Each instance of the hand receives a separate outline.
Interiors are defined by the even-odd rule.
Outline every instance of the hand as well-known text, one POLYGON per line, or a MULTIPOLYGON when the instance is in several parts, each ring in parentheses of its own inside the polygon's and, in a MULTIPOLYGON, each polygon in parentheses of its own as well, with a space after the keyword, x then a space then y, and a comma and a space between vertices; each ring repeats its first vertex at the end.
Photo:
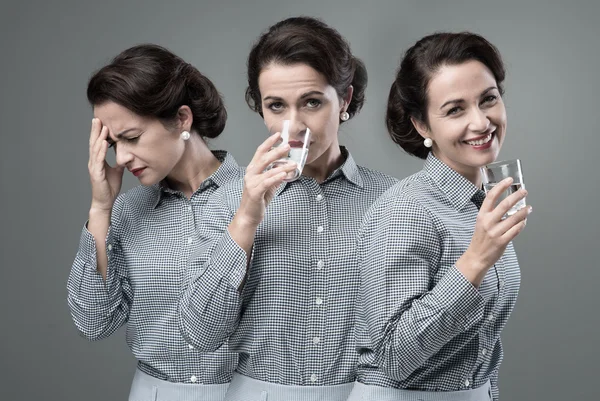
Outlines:
POLYGON ((289 172, 293 171, 296 167, 296 163, 290 162, 265 171, 270 164, 286 156, 291 148, 288 144, 272 148, 279 138, 281 133, 275 133, 259 146, 250 163, 247 167, 244 179, 244 187, 241 202, 236 217, 244 220, 245 224, 252 226, 258 226, 264 217, 265 209, 272 199, 277 189, 289 172))
POLYGON ((525 226, 527 217, 532 211, 531 205, 526 206, 511 216, 505 219, 502 218, 511 208, 527 195, 527 191, 522 189, 510 195, 494 207, 500 195, 509 188, 513 181, 512 178, 507 178, 496 185, 493 189, 489 191, 480 209, 476 222, 475 231, 468 249, 459 259, 456 264, 472 283, 478 286, 487 272, 499 259, 503 254, 509 242, 513 240, 522 230, 525 226))
POLYGON ((106 161, 106 157, 108 146, 108 128, 102 124, 98 118, 93 118, 89 143, 89 158, 88 167, 92 189, 92 201, 91 210, 102 212, 110 212, 115 201, 121 189, 124 167, 119 166, 111 167, 106 161))

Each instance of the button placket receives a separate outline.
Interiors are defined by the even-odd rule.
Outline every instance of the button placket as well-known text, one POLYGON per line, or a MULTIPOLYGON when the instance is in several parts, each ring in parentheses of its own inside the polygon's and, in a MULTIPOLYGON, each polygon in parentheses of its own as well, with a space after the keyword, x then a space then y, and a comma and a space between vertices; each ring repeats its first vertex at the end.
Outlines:
POLYGON ((310 203, 310 221, 312 229, 311 235, 311 258, 312 264, 309 275, 311 298, 306 300, 312 304, 309 323, 306 332, 305 340, 307 344, 306 353, 306 378, 310 384, 318 383, 322 374, 323 344, 325 332, 327 305, 327 272, 326 268, 329 245, 327 205, 320 187, 315 181, 308 183, 307 191, 314 201, 310 203))

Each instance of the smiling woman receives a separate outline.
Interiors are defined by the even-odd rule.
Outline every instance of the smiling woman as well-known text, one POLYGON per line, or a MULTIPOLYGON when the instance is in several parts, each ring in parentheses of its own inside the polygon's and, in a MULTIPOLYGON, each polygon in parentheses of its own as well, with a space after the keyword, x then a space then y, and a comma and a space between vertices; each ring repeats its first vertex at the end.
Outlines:
POLYGON ((177 330, 176 307, 184 276, 186 258, 196 247, 195 223, 202 211, 203 206, 216 188, 242 176, 243 171, 226 151, 209 151, 204 138, 215 138, 223 131, 227 115, 221 98, 213 84, 196 69, 166 49, 155 45, 141 45, 125 50, 92 76, 86 93, 94 111, 89 144, 89 170, 92 187, 92 202, 87 223, 82 232, 80 245, 68 279, 68 300, 74 322, 83 336, 91 340, 106 338, 127 322, 127 342, 139 363, 130 394, 130 400, 221 400, 237 363, 237 356, 223 347, 212 353, 199 352, 185 342, 177 330), (142 185, 119 196, 124 169, 137 177, 142 185), (115 149, 117 166, 111 167, 105 160, 109 146, 115 149))
POLYGON ((440 33, 424 37, 406 52, 390 91, 386 121, 391 138, 408 152, 426 160, 422 171, 399 182, 374 203, 366 215, 358 237, 358 248, 361 282, 357 335, 357 348, 360 353, 357 382, 349 401, 392 400, 498 400, 498 372, 503 354, 500 335, 514 307, 520 283, 520 270, 511 241, 522 231, 531 208, 527 207, 503 220, 504 214, 527 194, 524 190, 518 191, 496 206, 497 198, 511 183, 503 181, 486 195, 482 190, 480 168, 496 159, 506 135, 507 118, 502 96, 503 92, 504 68, 497 49, 481 36, 470 33, 440 33))

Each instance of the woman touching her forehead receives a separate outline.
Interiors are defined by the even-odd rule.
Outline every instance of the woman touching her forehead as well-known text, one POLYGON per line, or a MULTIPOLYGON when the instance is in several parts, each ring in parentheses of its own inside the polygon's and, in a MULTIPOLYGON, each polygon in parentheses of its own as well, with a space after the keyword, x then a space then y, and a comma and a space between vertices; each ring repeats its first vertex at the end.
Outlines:
POLYGON ((68 301, 75 324, 83 336, 91 340, 98 340, 109 336, 125 323, 127 342, 138 362, 129 400, 222 400, 237 362, 237 356, 225 347, 206 353, 196 350, 182 338, 177 326, 177 303, 182 288, 187 259, 198 244, 196 227, 209 197, 218 187, 243 176, 243 171, 226 151, 209 151, 207 139, 219 137, 224 128, 227 116, 221 97, 212 83, 195 68, 164 48, 154 45, 140 45, 125 50, 92 76, 86 93, 94 111, 89 144, 89 171, 92 189, 92 199, 88 221, 82 231, 79 248, 68 279, 68 301), (124 170, 131 172, 140 182, 140 186, 119 195, 124 170), (111 167, 105 160, 109 146, 115 150, 117 166, 111 167))

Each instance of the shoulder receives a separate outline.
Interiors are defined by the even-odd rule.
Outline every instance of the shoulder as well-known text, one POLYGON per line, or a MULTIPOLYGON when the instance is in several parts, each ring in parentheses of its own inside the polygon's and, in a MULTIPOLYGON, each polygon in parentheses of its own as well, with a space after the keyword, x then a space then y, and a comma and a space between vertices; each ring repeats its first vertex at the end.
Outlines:
POLYGON ((373 204, 365 216, 365 220, 372 219, 399 220, 398 225, 417 220, 430 219, 431 213, 429 204, 431 199, 436 194, 436 188, 423 171, 420 171, 395 183, 386 190, 373 204))

